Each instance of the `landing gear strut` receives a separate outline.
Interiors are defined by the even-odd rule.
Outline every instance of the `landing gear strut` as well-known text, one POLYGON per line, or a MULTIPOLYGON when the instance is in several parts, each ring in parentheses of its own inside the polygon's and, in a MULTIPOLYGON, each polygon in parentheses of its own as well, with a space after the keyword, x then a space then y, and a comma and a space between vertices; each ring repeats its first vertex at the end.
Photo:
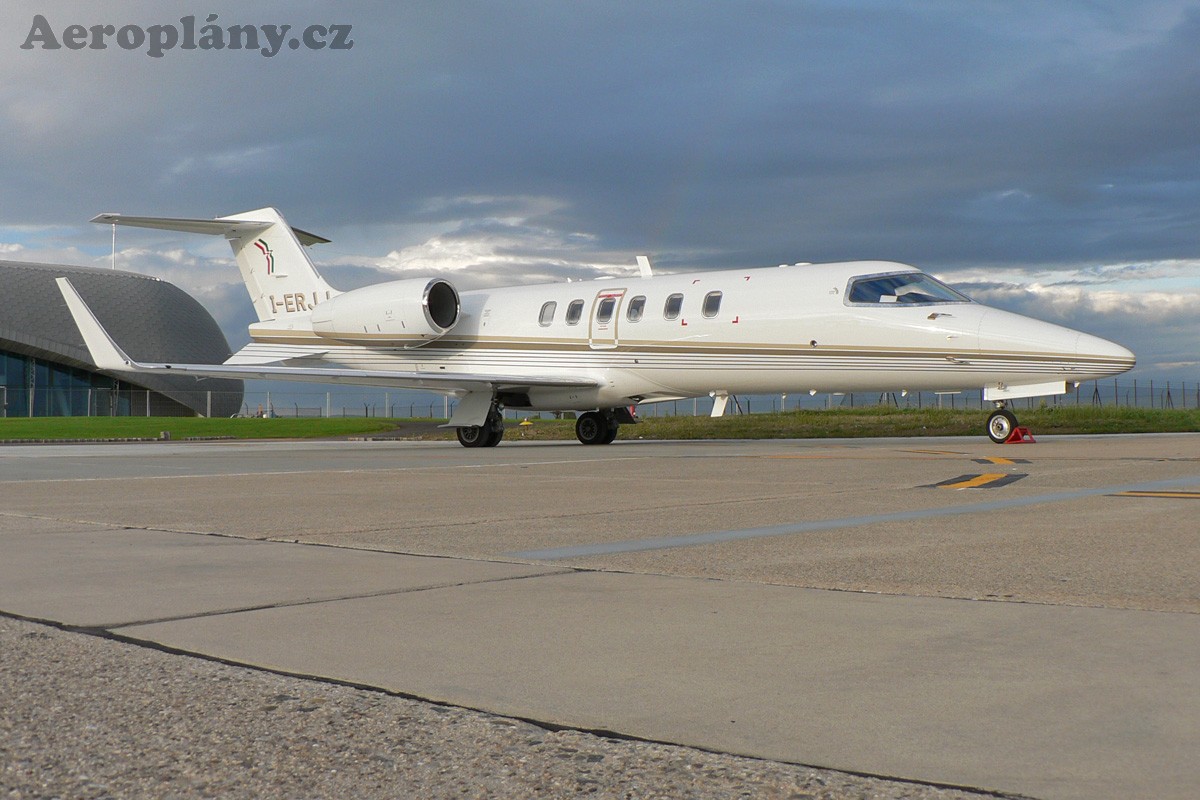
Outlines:
POLYGON ((620 425, 613 411, 590 411, 579 415, 576 424, 576 436, 581 443, 589 445, 598 444, 609 444, 615 440, 620 425))
POLYGON ((1007 410, 1003 402, 997 402, 997 408, 989 417, 987 421, 987 432, 990 439, 995 443, 1002 444, 1006 442, 1017 427, 1017 419, 1013 413, 1007 410))
POLYGON ((456 428, 456 435, 461 445, 465 447, 494 447, 499 444, 503 437, 504 431, 504 424, 502 412, 499 406, 493 405, 484 424, 480 426, 465 426, 456 428))

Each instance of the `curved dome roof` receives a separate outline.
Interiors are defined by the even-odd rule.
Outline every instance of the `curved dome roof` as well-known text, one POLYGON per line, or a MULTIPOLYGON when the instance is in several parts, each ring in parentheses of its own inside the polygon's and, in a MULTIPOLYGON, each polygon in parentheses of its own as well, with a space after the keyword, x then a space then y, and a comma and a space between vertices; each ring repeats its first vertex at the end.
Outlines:
MULTIPOLYGON (((152 277, 118 270, 0 261, 0 297, 4 299, 0 322, 0 349, 93 371, 97 371, 54 279, 67 276, 114 340, 134 359, 152 362, 221 363, 232 354, 227 341, 214 319, 195 299, 171 283, 152 277)), ((121 380, 159 393, 204 414, 211 390, 213 416, 229 416, 241 407, 243 388, 242 380, 161 375, 119 375, 121 380)))

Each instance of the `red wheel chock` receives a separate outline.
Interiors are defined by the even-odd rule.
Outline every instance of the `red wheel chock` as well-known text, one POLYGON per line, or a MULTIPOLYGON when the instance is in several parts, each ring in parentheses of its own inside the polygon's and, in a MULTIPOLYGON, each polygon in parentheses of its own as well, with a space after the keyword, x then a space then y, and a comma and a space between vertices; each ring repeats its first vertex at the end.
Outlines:
POLYGON ((1027 427, 1014 427, 1007 439, 1005 440, 1004 444, 1029 443, 1037 443, 1030 431, 1027 427))

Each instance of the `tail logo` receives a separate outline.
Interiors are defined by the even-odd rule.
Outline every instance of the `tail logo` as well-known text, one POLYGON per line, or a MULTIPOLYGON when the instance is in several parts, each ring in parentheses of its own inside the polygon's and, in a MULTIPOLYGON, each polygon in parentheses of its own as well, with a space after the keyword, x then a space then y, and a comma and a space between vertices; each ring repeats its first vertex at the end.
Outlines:
POLYGON ((272 275, 274 271, 274 259, 273 252, 265 240, 260 238, 253 243, 260 251, 266 260, 267 274, 272 275))

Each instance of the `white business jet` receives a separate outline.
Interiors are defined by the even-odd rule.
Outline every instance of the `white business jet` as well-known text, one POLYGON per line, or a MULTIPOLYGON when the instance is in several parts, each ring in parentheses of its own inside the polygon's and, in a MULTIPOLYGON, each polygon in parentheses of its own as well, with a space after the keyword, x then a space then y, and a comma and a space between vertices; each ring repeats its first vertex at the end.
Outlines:
POLYGON ((654 275, 647 260, 639 257, 641 276, 460 292, 444 278, 398 280, 341 293, 326 284, 304 249, 326 240, 289 226, 277 210, 266 208, 214 219, 173 219, 101 214, 93 222, 225 236, 230 243, 259 319, 248 328, 253 341, 220 365, 138 362, 113 341, 69 282, 60 277, 60 288, 98 369, 115 373, 173 372, 198 375, 385 386, 440 392, 459 398, 449 423, 465 447, 494 447, 503 437, 502 408, 577 412, 576 435, 585 444, 612 443, 621 423, 634 422, 636 405, 711 395, 714 417, 723 413, 729 395, 871 391, 981 391, 996 407, 985 428, 995 442, 1007 440, 1018 422, 1006 405, 1013 399, 1066 393, 1069 386, 1122 373, 1134 367, 1135 356, 1122 346, 1095 336, 982 305, 919 270, 899 263, 868 261, 654 275))

